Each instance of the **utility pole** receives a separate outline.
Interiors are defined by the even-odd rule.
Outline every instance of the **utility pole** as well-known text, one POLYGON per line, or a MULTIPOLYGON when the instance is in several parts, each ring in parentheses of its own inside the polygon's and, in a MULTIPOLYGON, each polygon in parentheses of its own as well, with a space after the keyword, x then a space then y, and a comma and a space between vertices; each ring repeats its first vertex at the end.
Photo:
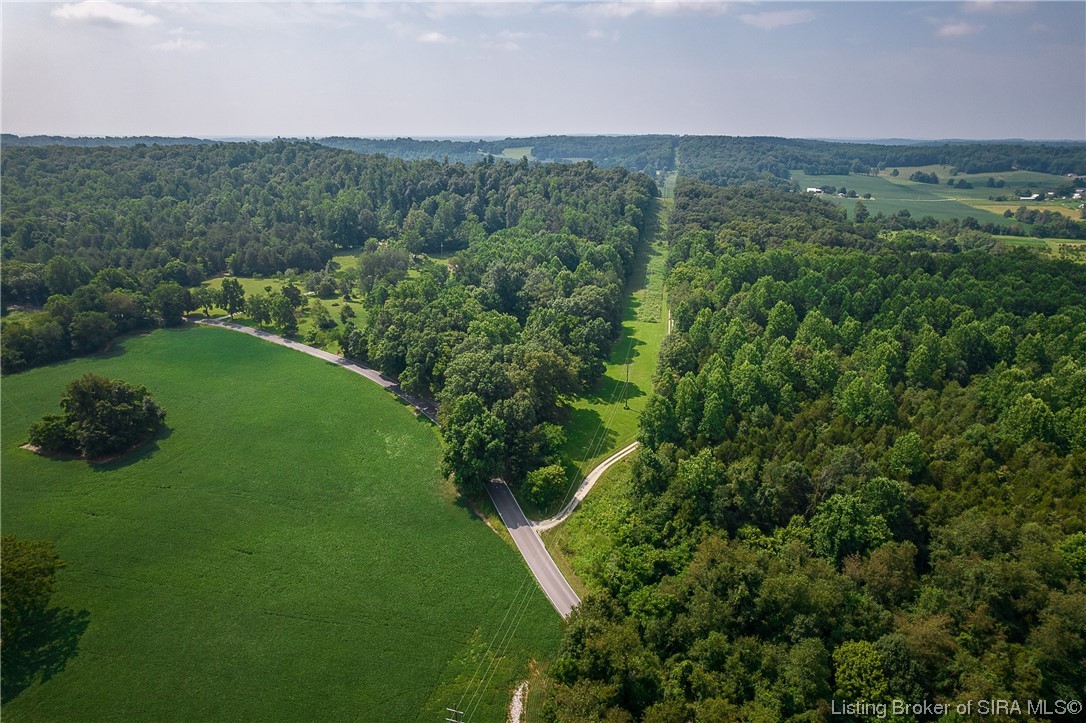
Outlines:
POLYGON ((464 713, 455 709, 446 707, 448 712, 454 716, 452 717, 445 717, 445 723, 463 723, 463 717, 464 713))
POLYGON ((628 355, 625 366, 626 370, 626 379, 623 392, 624 392, 624 409, 629 411, 628 402, 628 395, 629 373, 630 359, 628 355))

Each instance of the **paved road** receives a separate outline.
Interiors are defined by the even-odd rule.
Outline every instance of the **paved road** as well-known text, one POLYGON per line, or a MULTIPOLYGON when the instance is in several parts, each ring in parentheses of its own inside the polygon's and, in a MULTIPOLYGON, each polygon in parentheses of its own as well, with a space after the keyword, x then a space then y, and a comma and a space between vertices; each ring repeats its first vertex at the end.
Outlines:
POLYGON ((635 451, 639 445, 637 440, 612 455, 595 467, 583 481, 570 501, 558 514, 548 519, 531 523, 537 531, 546 531, 565 521, 588 494, 599 479, 610 467, 635 451))
POLYGON ((438 407, 435 401, 413 397, 404 393, 397 382, 364 365, 341 356, 264 331, 221 319, 200 319, 196 323, 230 329, 296 350, 332 363, 358 374, 392 392, 436 423, 437 423, 438 407))
POLYGON ((496 479, 489 482, 486 486, 493 502, 509 532, 536 579, 551 602, 562 617, 567 617, 580 600, 555 564, 545 547, 538 533, 524 514, 512 493, 504 481, 496 479))

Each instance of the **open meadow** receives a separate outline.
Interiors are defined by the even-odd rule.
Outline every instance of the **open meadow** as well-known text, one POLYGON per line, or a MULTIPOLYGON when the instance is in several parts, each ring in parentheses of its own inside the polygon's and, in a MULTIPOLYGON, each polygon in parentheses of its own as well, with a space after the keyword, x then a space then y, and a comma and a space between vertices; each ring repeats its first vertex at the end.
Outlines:
POLYGON ((975 207, 956 197, 943 195, 943 189, 954 192, 958 190, 939 186, 908 181, 906 176, 893 179, 886 176, 851 175, 836 175, 816 176, 794 171, 792 178, 801 188, 831 186, 855 191, 861 196, 866 193, 872 194, 872 199, 852 198, 842 198, 828 194, 822 197, 847 209, 851 218, 856 201, 862 201, 872 215, 880 212, 888 216, 906 208, 914 218, 929 216, 941 220, 971 216, 982 222, 990 222, 1008 226, 1012 222, 998 214, 975 207))
POLYGON ((475 711, 474 720, 501 720, 513 687, 528 674, 529 661, 554 655, 560 621, 517 554, 458 501, 450 485, 436 473, 441 447, 434 427, 377 386, 324 362, 235 332, 187 327, 117 340, 110 352, 5 377, 2 396, 3 530, 22 538, 52 540, 65 563, 53 600, 71 623, 62 633, 79 646, 50 679, 5 692, 4 720, 441 720, 448 705, 475 711), (29 423, 56 409, 66 382, 89 371, 146 386, 165 409, 168 431, 151 444, 113 463, 100 464, 43 458, 21 448, 29 423))

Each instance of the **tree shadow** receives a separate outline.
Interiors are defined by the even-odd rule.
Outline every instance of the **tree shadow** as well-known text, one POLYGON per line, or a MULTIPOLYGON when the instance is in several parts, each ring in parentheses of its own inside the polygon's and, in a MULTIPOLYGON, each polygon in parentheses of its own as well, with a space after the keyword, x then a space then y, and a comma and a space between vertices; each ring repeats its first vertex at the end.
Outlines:
POLYGON ((617 433, 606 425, 599 412, 589 409, 567 408, 566 413, 567 419, 563 426, 567 428, 567 439, 578 441, 576 450, 568 442, 563 451, 563 465, 571 478, 580 473, 580 465, 602 452, 613 448, 617 443, 617 433))
POLYGON ((96 472, 107 472, 117 470, 138 462, 151 456, 159 450, 159 441, 167 439, 172 435, 172 429, 168 425, 163 424, 157 434, 149 440, 117 456, 96 460, 90 460, 89 465, 96 472))
MULTIPOLYGON (((597 383, 592 389, 581 396, 581 398, 594 404, 608 405, 620 402, 624 399, 628 400, 646 395, 640 386, 632 382, 627 384, 624 376, 617 378, 605 375, 597 383)), ((624 374, 621 368, 612 373, 624 374)))
POLYGON ((6 635, 0 648, 0 702, 5 704, 16 697, 29 686, 38 681, 45 682, 65 669, 68 662, 78 654, 78 643, 89 624, 89 612, 85 610, 75 611, 68 608, 55 607, 44 610, 21 622, 20 631, 13 640, 6 635))

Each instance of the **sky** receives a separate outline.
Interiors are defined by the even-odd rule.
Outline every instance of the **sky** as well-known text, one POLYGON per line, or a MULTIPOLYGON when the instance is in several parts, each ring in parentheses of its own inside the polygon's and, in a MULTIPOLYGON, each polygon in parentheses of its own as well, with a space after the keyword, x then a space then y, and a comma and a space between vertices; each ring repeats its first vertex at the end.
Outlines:
POLYGON ((461 137, 640 133, 759 135, 813 138, 1010 138, 1086 140, 1086 2, 633 2, 113 2, 3 2, 0 6, 3 133, 63 135, 461 137))

